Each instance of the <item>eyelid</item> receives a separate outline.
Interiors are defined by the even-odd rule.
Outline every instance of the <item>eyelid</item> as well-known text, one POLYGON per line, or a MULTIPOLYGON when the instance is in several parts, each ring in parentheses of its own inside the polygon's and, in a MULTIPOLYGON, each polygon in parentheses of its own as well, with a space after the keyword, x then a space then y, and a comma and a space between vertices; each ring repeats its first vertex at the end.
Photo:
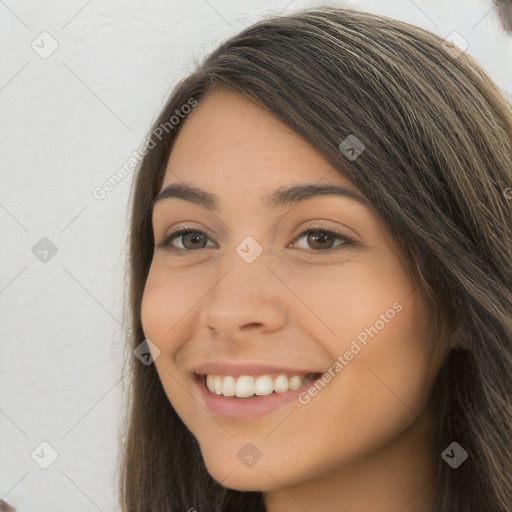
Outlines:
POLYGON ((159 248, 174 250, 174 251, 184 253, 198 252, 198 250, 184 249, 177 248, 171 245, 171 241, 180 237, 180 236, 190 232, 199 233, 206 236, 210 241, 211 238, 205 229, 192 226, 188 225, 179 226, 173 229, 163 236, 162 240, 156 245, 159 248))
POLYGON ((303 249, 310 254, 332 254, 347 248, 352 248, 361 247, 361 244, 351 236, 345 234, 336 229, 317 225, 309 225, 304 228, 301 231, 294 239, 293 243, 288 245, 287 247, 293 246, 299 240, 311 232, 317 232, 326 233, 334 238, 343 240, 343 242, 330 248, 323 250, 303 249))
MULTIPOLYGON (((330 248, 317 250, 311 249, 298 249, 304 251, 310 254, 317 254, 322 255, 332 254, 348 248, 358 248, 363 245, 352 237, 343 233, 336 229, 318 225, 308 225, 303 228, 298 235, 296 235, 291 243, 287 244, 286 248, 293 248, 297 241, 312 232, 320 232, 329 235, 342 241, 342 242, 330 248)), ((165 235, 162 241, 157 244, 158 248, 168 249, 174 252, 184 255, 212 247, 207 247, 195 249, 183 249, 173 246, 171 242, 183 235, 191 232, 200 234, 206 236, 208 240, 212 240, 207 232, 201 228, 185 225, 172 229, 169 233, 165 235)))

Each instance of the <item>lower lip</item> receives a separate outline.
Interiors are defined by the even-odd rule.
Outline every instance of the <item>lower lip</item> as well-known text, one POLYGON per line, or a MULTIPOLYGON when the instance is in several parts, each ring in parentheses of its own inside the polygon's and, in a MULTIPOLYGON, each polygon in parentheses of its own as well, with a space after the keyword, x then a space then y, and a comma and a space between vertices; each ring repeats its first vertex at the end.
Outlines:
POLYGON ((226 397, 214 394, 208 389, 203 381, 203 377, 195 375, 194 379, 202 394, 205 404, 209 411, 218 416, 239 421, 248 420, 252 420, 270 413, 281 407, 281 406, 294 400, 298 400, 298 395, 318 380, 319 376, 306 383, 300 388, 296 390, 292 390, 282 393, 273 393, 269 395, 261 396, 255 396, 248 398, 230 397, 226 397))

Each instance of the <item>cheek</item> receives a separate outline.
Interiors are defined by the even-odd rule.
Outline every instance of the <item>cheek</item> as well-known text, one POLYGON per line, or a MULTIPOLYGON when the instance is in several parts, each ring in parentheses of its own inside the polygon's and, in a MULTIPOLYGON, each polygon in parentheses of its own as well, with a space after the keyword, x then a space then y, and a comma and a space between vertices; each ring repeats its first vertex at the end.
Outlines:
MULTIPOLYGON (((365 325, 358 338, 350 338, 361 348, 355 356, 350 349, 347 354, 352 358, 341 372, 341 377, 333 388, 337 396, 335 401, 339 404, 338 417, 343 418, 344 411, 350 411, 350 417, 343 428, 347 433, 346 441, 350 445, 363 447, 363 440, 371 440, 377 446, 393 438, 413 423, 422 412, 425 407, 437 369, 437 364, 430 365, 429 359, 435 340, 430 339, 428 329, 428 315, 419 297, 404 288, 402 296, 389 296, 388 302, 396 298, 401 307, 393 311, 393 318, 377 321, 378 316, 374 314, 370 324, 365 325)), ((374 313, 385 312, 381 309, 374 313)), ((386 300, 383 306, 389 306, 386 300)))
POLYGON ((169 312, 173 311, 172 297, 173 295, 168 288, 165 281, 158 271, 151 267, 145 286, 142 298, 141 307, 141 321, 145 337, 155 342, 162 341, 163 335, 165 331, 165 326, 169 327, 169 312))
POLYGON ((150 269, 144 290, 141 305, 141 322, 146 337, 157 342, 162 351, 168 349, 172 339, 176 337, 177 330, 180 326, 179 321, 197 304, 201 297, 201 290, 194 286, 190 278, 184 277, 168 268, 161 263, 153 263, 150 269))
POLYGON ((366 258, 348 260, 337 266, 317 266, 302 272, 281 271, 281 279, 289 284, 294 293, 309 310, 304 320, 315 335, 315 338, 322 340, 322 344, 327 345, 331 354, 334 358, 349 348, 351 340, 360 335, 364 337, 365 329, 371 327, 378 321, 380 326, 380 315, 395 316, 393 306, 396 302, 403 303, 412 289, 412 285, 404 278, 399 269, 394 266, 392 261, 387 261, 384 255, 374 261, 366 258))
POLYGON ((187 410, 187 396, 183 391, 183 376, 178 374, 174 362, 180 344, 177 340, 186 339, 187 335, 183 330, 186 323, 180 322, 197 300, 176 274, 160 263, 153 263, 150 269, 144 290, 141 303, 141 322, 145 337, 153 342, 158 348, 160 352, 158 357, 154 358, 154 363, 167 397, 177 412, 182 413, 187 410))
POLYGON ((332 369, 334 376, 327 386, 314 395, 307 407, 310 413, 308 421, 326 431, 327 436, 343 432, 340 450, 354 455, 387 442, 413 423, 424 407, 437 369, 436 365, 430 366, 429 359, 435 340, 430 339, 428 330, 429 324, 428 312, 414 285, 392 259, 383 256, 371 264, 354 261, 345 263, 334 275, 331 269, 316 269, 314 279, 293 279, 293 290, 317 315, 308 315, 307 328, 328 350, 333 362, 343 358, 343 363, 332 369), (330 413, 330 421, 326 422, 326 410, 330 413), (312 287, 312 282, 322 283, 312 287))

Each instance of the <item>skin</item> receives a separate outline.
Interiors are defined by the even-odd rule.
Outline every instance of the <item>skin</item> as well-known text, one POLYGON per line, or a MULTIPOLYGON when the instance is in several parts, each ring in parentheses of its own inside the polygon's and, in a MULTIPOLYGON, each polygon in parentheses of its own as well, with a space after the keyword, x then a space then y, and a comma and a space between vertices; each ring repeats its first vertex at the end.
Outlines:
POLYGON ((157 246, 145 287, 141 311, 144 334, 161 350, 154 362, 168 398, 186 426, 198 440, 208 472, 225 488, 263 491, 269 512, 314 511, 360 512, 432 510, 434 468, 438 458, 433 449, 435 418, 427 404, 432 383, 443 359, 428 331, 430 314, 420 288, 403 267, 388 228, 374 209, 342 196, 323 195, 272 210, 262 200, 262 196, 282 186, 303 183, 328 183, 359 191, 312 146, 259 105, 234 92, 222 89, 210 93, 186 118, 172 150, 162 187, 183 181, 219 195, 220 212, 214 213, 187 200, 172 198, 156 202, 153 214, 155 246, 174 228, 187 226, 203 231, 208 237, 195 246, 178 234, 173 243, 177 252, 157 246), (403 308, 305 405, 294 400, 253 421, 229 420, 211 414, 190 371, 198 362, 214 359, 259 362, 324 372, 349 349, 356 336, 376 322, 396 302, 403 308), (343 243, 343 238, 315 244, 315 238, 299 235, 309 226, 330 228, 358 242, 360 246, 342 246, 330 255, 325 249, 343 243), (236 247, 249 235, 263 248, 263 253, 250 265, 236 253, 236 247), (255 465, 246 468, 236 454, 249 441, 263 454, 255 465), (192 251, 186 256, 178 252, 184 245, 192 251))

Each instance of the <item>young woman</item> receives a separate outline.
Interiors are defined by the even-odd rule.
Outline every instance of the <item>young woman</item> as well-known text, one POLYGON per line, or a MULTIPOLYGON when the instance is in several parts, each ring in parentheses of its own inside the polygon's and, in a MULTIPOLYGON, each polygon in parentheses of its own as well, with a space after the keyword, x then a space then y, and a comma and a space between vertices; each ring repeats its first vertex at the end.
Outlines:
POLYGON ((219 46, 193 74, 178 84, 148 136, 132 193, 130 242, 127 358, 131 374, 120 462, 120 489, 122 511, 360 512, 365 511, 508 512, 512 511, 512 110, 495 85, 472 58, 445 45, 439 37, 409 24, 372 14, 343 9, 319 8, 261 21, 219 46))

